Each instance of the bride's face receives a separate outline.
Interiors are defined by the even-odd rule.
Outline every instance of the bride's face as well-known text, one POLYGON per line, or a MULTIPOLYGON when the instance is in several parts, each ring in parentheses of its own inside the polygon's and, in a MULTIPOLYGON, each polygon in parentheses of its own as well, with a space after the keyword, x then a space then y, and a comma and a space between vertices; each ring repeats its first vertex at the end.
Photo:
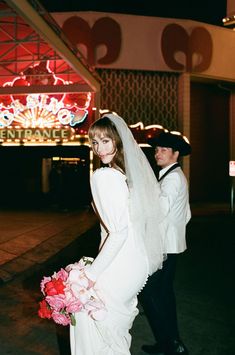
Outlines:
POLYGON ((102 134, 100 135, 95 135, 91 142, 92 144, 93 151, 98 155, 101 161, 105 164, 110 164, 112 161, 116 153, 116 148, 114 144, 112 139, 102 134))

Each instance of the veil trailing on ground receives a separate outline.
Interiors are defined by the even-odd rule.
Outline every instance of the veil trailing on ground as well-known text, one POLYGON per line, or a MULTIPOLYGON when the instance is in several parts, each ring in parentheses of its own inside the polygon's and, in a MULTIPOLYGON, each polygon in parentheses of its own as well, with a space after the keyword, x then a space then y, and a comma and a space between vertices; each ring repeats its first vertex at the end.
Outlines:
POLYGON ((133 137, 132 133, 123 119, 115 114, 105 114, 104 116, 109 118, 116 127, 122 141, 124 152, 125 167, 128 186, 130 191, 130 216, 134 231, 136 240, 139 245, 147 255, 149 266, 149 274, 151 275, 153 272, 162 267, 162 263, 165 257, 163 247, 164 243, 163 239, 162 224, 163 217, 160 209, 159 202, 160 187, 152 169, 145 155, 133 137))

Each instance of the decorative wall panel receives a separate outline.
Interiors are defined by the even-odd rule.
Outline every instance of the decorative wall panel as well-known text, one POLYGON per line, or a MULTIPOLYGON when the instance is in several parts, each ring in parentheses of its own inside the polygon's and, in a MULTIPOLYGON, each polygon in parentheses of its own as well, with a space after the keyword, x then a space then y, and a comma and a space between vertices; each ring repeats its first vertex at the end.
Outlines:
POLYGON ((97 69, 103 81, 101 92, 101 109, 108 109, 116 112, 125 119, 128 124, 133 124, 142 121, 144 125, 159 124, 170 130, 178 130, 178 74, 143 71, 117 70, 103 69, 97 69))

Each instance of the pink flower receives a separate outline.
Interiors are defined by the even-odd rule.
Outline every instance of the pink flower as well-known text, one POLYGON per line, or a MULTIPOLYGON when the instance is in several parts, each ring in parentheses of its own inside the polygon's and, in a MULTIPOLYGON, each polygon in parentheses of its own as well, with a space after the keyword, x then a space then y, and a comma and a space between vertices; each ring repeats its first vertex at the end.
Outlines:
POLYGON ((45 284, 49 282, 50 280, 51 282, 51 277, 44 277, 41 282, 40 285, 41 292, 45 295, 44 288, 45 288, 45 284))
POLYGON ((63 314, 59 312, 54 311, 52 314, 52 319, 53 319, 55 323, 60 324, 65 326, 70 324, 71 322, 70 318, 65 314, 63 314))
POLYGON ((72 301, 66 305, 66 311, 69 313, 73 313, 81 311, 83 307, 82 303, 78 300, 74 300, 72 301))
POLYGON ((91 263, 93 259, 84 257, 80 261, 73 264, 68 265, 65 269, 61 268, 58 272, 56 272, 50 277, 44 277, 40 284, 42 294, 43 293, 44 297, 40 304, 40 308, 37 314, 42 318, 52 319, 57 323, 63 325, 69 325, 67 324, 75 325, 76 321, 74 313, 84 311, 82 312, 87 312, 88 315, 94 319, 99 320, 105 317, 106 312, 104 304, 97 290, 90 284, 88 279, 85 274, 85 270, 91 263))
POLYGON ((56 311, 58 311, 58 312, 64 308, 66 303, 65 296, 63 295, 55 295, 51 296, 46 296, 45 300, 46 300, 50 307, 56 311))
POLYGON ((56 279, 60 279, 65 282, 67 280, 68 276, 68 272, 66 271, 64 270, 66 269, 61 268, 61 270, 56 273, 55 272, 55 277, 56 279))
POLYGON ((74 287, 71 287, 71 289, 74 288, 74 289, 76 288, 77 290, 83 288, 88 288, 89 284, 89 282, 84 272, 78 269, 71 269, 70 273, 69 271, 68 282, 74 287))
POLYGON ((68 267, 67 265, 65 269, 68 273, 73 269, 81 270, 81 264, 80 262, 76 262, 73 264, 69 264, 68 267))

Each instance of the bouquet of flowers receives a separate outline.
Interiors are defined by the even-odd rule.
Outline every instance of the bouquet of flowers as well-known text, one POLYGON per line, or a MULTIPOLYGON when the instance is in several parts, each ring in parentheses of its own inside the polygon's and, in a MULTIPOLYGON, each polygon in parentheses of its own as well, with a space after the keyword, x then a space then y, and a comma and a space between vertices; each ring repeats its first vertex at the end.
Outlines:
POLYGON ((48 319, 52 319, 55 323, 63 325, 76 325, 76 321, 74 315, 75 312, 86 312, 94 319, 98 320, 104 318, 105 314, 105 307, 95 287, 89 287, 89 281, 85 275, 85 268, 91 264, 93 260, 92 258, 84 257, 77 262, 59 270, 49 277, 44 276, 40 284, 41 291, 44 297, 42 301, 39 303, 40 307, 38 311, 39 317, 48 319))

